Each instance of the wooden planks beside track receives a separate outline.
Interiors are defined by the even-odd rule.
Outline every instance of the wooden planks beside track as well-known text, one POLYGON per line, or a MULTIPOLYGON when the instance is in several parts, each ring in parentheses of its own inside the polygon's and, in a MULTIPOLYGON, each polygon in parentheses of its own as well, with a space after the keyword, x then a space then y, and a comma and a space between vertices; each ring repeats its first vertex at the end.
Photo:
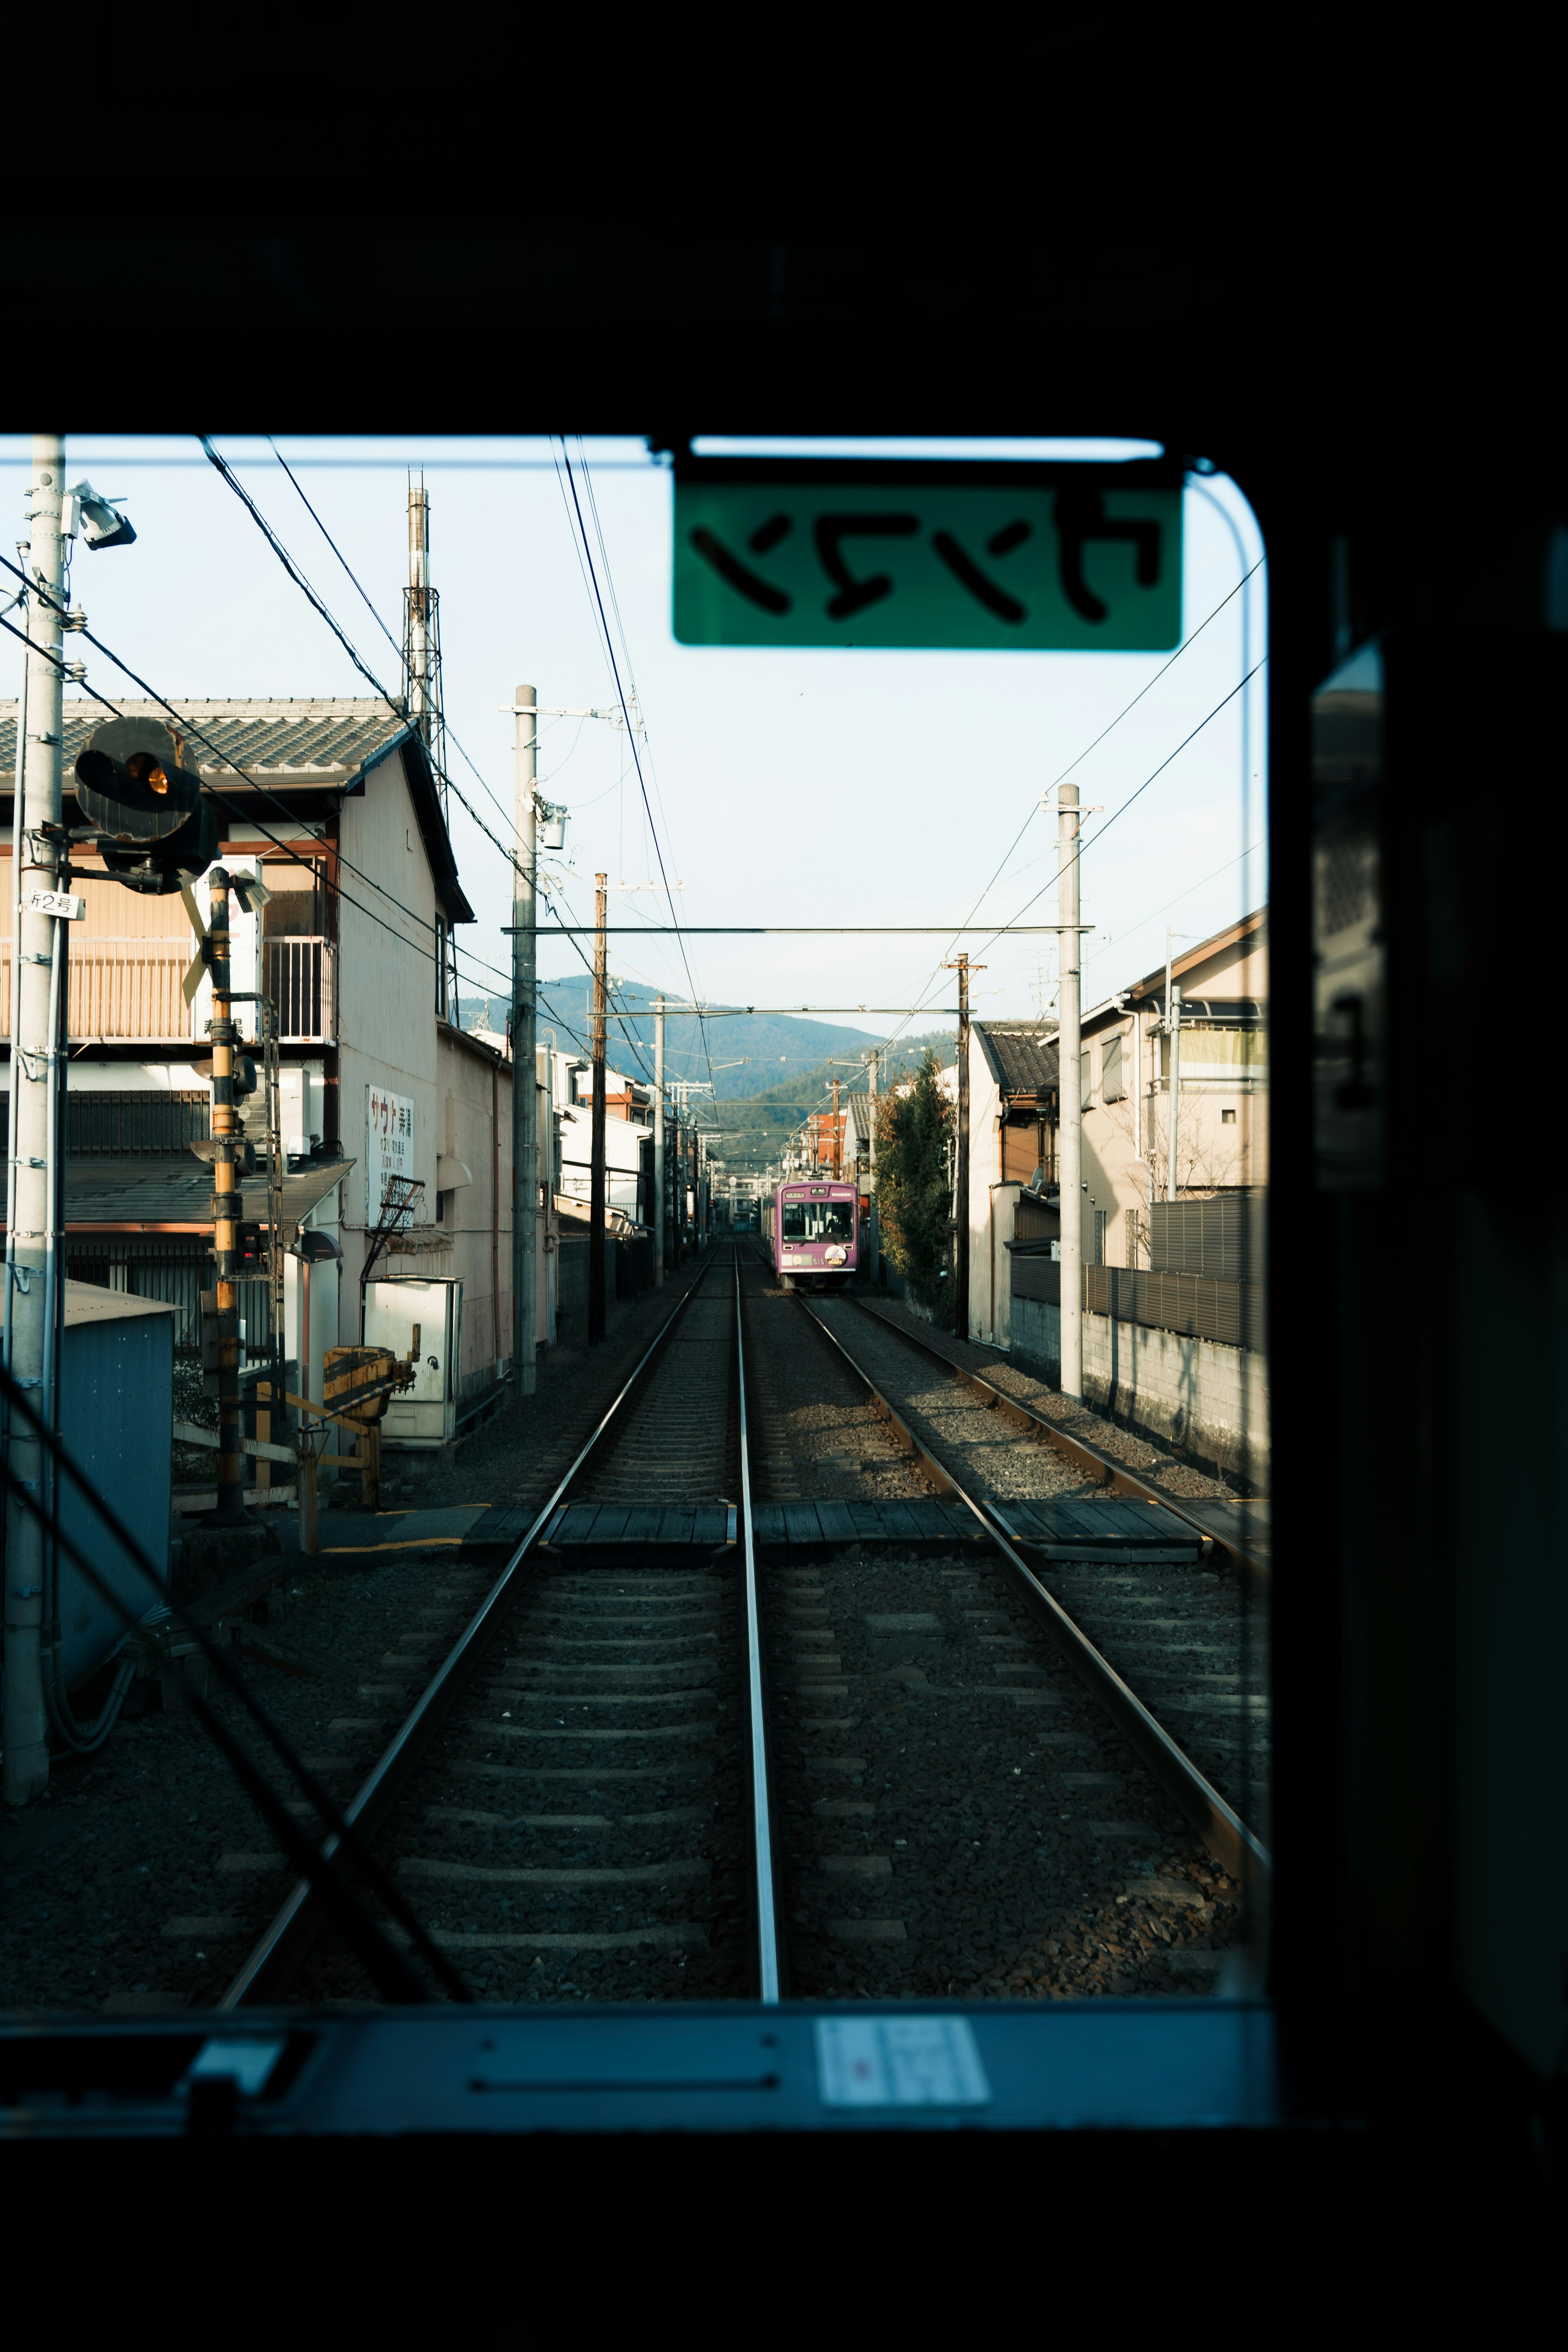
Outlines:
MULTIPOLYGON (((794 1556, 860 1543, 944 1549, 987 1540, 973 1514, 960 1503, 931 1498, 902 1501, 823 1500, 758 1504, 753 1515, 755 1546, 763 1556, 794 1556)), ((1014 1539, 1053 1558, 1083 1559, 1126 1553, 1142 1559, 1193 1559, 1202 1547, 1198 1534, 1173 1515, 1146 1502, 1110 1497, 1087 1501, 1067 1499, 1006 1503, 998 1511, 1014 1539)), ((681 1553, 710 1557, 737 1541, 737 1512, 721 1505, 688 1509, 584 1503, 562 1506, 544 1530, 541 1544, 549 1555, 568 1554, 580 1565, 593 1553, 629 1565, 639 1553, 667 1565, 681 1553)), ((519 1507, 488 1512, 470 1530, 464 1550, 489 1553, 516 1547, 530 1521, 519 1507)))

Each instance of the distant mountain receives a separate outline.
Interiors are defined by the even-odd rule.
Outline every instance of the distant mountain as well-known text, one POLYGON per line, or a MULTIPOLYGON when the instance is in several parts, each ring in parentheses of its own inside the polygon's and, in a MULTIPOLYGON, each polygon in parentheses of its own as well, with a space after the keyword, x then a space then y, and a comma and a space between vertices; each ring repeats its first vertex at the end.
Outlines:
MULTIPOLYGON (((736 1171, 776 1159, 785 1139, 812 1111, 831 1108, 833 1077, 864 1090, 864 1051, 883 1043, 874 1034, 800 1016, 717 1008, 705 1023, 685 1013, 666 1018, 666 1080, 707 1080, 711 1060, 715 1096, 695 1097, 692 1109, 714 1139, 714 1149, 736 1171)), ((653 991, 627 982, 614 990, 606 1041, 610 1066, 650 1081, 654 1065, 653 991)), ((582 970, 539 984, 539 1037, 569 1052, 588 1050, 592 985, 582 970)), ((953 1057, 955 1033, 940 1029, 883 1045, 882 1089, 916 1068, 928 1044, 944 1064, 953 1057)), ((464 995, 464 1027, 504 1031, 508 1007, 499 997, 487 1001, 464 995)))

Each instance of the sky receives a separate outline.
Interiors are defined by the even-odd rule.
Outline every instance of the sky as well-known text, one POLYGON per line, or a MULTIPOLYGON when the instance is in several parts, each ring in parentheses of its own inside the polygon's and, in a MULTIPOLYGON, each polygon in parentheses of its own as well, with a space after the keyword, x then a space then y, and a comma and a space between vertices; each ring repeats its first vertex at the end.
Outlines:
MULTIPOLYGON (((1069 776, 1089 808, 1082 867, 1086 1006, 1163 962, 1167 930, 1202 939, 1260 903, 1265 882, 1266 667, 1237 691, 1267 641, 1260 530, 1240 488, 1220 474, 1191 480, 1184 499, 1184 650, 1169 655, 748 650, 680 647, 670 632, 671 478, 636 438, 568 440, 594 560, 589 574, 553 444, 541 439, 458 441, 415 435, 376 441, 279 436, 278 447, 395 641, 407 567, 406 469, 422 470, 429 493, 453 782, 506 841, 513 799, 512 688, 529 682, 544 707, 611 709, 620 701, 595 600, 595 575, 623 686, 643 718, 640 785, 627 730, 598 719, 546 717, 541 726, 539 790, 570 811, 566 854, 543 862, 561 920, 592 921, 595 870, 612 879, 611 922, 670 923, 664 879, 685 924, 959 925, 968 920, 977 1017, 1029 1018, 1053 1003, 1054 942, 994 933, 1010 919, 1054 919, 1056 820, 1041 795, 1069 776)), ((368 695, 373 692, 195 441, 83 434, 68 439, 67 478, 127 501, 135 545, 75 554, 71 586, 93 632, 168 698, 368 695)), ((843 1009, 846 1025, 881 1035, 947 1025, 954 1002, 948 937, 689 938, 619 936, 609 943, 612 973, 715 1003, 843 1009)), ((398 657, 264 438, 216 434, 215 442, 380 682, 400 691, 398 657)), ((451 826, 463 884, 479 919, 462 934, 462 996, 506 999, 509 868, 456 802, 451 826)), ((890 444, 911 454, 1069 454, 1065 444, 890 444)), ((30 442, 5 436, 0 467, 20 532, 30 442)), ((91 691, 134 698, 126 677, 77 638, 91 691)), ((14 694, 20 646, 0 641, 0 693, 14 694)), ((541 940, 541 973, 567 970, 573 949, 541 940)))

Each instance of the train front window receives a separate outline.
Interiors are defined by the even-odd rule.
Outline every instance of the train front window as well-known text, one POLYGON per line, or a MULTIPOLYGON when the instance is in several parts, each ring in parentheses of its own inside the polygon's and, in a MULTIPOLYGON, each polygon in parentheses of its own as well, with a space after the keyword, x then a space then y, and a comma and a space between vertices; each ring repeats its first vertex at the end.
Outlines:
POLYGON ((853 1239, 853 1204, 846 1200, 785 1199, 783 1204, 783 1240, 798 1243, 833 1241, 847 1242, 853 1239))

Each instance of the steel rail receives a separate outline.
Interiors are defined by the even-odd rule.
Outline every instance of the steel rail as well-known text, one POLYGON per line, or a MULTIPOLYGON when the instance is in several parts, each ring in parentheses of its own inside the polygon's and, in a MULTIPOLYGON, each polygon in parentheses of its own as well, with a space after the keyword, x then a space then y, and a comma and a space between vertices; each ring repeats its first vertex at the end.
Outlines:
MULTIPOLYGON (((710 1270, 706 1264, 655 1337, 518 1545, 471 1619, 343 1813, 344 1822, 366 1838, 379 1828, 479 1664, 500 1625, 502 1608, 515 1577, 555 1511, 665 1345, 710 1270)), ((308 1880, 298 1881, 216 2006, 221 2011, 278 1998, 324 1924, 308 1880)), ((340 1843, 334 1834, 322 1846, 323 1859, 331 1860, 340 1843)))
POLYGON ((750 1729, 750 1777, 753 1840, 755 1944, 759 1998, 764 2005, 777 2005, 783 1991, 773 1846, 761 1634, 749 1462, 740 1251, 734 1256, 737 1385, 741 1500, 740 1513, 747 1646, 747 1687, 750 1729))
POLYGON ((1269 1564, 1203 1519, 1190 1504, 1143 1480, 1107 1451, 1072 1433, 952 1358, 936 1345, 911 1332, 870 1304, 850 1294, 848 1302, 901 1339, 941 1365, 1015 1424, 1043 1439, 1058 1453, 1118 1493, 1161 1505, 1263 1586, 1270 1581, 1269 1564))
POLYGON ((1026 1564, 998 1507, 973 1498, 916 1435, 826 1322, 795 1292, 802 1310, 869 1394, 875 1410, 889 1423, 897 1441, 931 1483, 966 1507, 994 1548, 1003 1555, 1027 1606, 1047 1631, 1082 1682, 1102 1706, 1225 1870, 1242 1883, 1255 1901, 1264 1898, 1273 1866, 1269 1853, 1026 1564))

